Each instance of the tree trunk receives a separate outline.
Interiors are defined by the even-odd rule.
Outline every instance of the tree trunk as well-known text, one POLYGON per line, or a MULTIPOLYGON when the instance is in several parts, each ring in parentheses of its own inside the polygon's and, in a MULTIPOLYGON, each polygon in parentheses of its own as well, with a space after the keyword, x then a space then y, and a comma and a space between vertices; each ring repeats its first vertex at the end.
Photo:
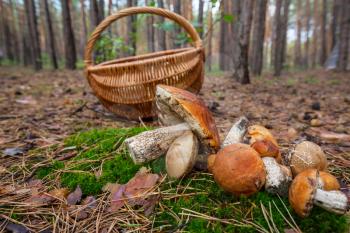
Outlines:
POLYGON ((327 47, 327 36, 326 32, 327 18, 327 0, 323 0, 322 3, 322 8, 321 27, 321 33, 320 31, 321 42, 320 57, 319 64, 323 66, 326 60, 328 55, 327 52, 328 52, 327 47))
POLYGON ((55 47, 53 30, 52 25, 50 12, 49 11, 48 0, 44 0, 44 6, 45 14, 47 29, 48 41, 48 45, 50 49, 50 53, 52 65, 54 69, 58 69, 58 65, 57 60, 55 47))
POLYGON ((282 54, 281 59, 281 69, 283 69, 284 64, 286 60, 287 50, 287 33, 288 29, 289 13, 289 8, 291 0, 284 0, 283 13, 282 22, 283 20, 282 33, 282 46, 281 50, 282 54))
MULTIPOLYGON (((136 36, 137 30, 136 25, 137 15, 127 16, 127 25, 128 31, 126 37, 126 44, 131 47, 131 49, 128 53, 127 55, 132 56, 134 56, 136 53, 136 36)), ((127 7, 137 6, 137 0, 127 0, 127 7)))
POLYGON ((82 57, 84 57, 84 51, 87 39, 87 36, 88 32, 86 20, 85 5, 85 0, 80 0, 81 12, 81 23, 82 27, 81 34, 81 42, 80 46, 82 54, 82 57))
POLYGON ((11 32, 11 36, 12 48, 14 55, 14 60, 18 63, 20 63, 20 54, 19 41, 18 36, 19 38, 17 24, 18 19, 16 16, 16 5, 14 5, 18 3, 15 3, 11 0, 9 0, 10 9, 11 13, 10 12, 11 20, 11 28, 12 28, 11 32))
POLYGON ((210 3, 208 5, 208 16, 207 21, 208 27, 207 42, 207 56, 206 61, 208 69, 208 71, 211 71, 212 69, 212 46, 213 28, 213 22, 212 11, 212 7, 210 3))
POLYGON ((201 38, 203 38, 204 27, 203 22, 203 16, 204 4, 204 0, 199 0, 198 17, 198 29, 200 37, 201 38))
POLYGON ((301 13, 302 9, 302 0, 297 0, 296 13, 296 22, 297 36, 295 44, 294 53, 294 64, 296 67, 300 67, 302 63, 301 52, 301 40, 302 22, 302 17, 301 13))
POLYGON ((319 36, 318 32, 319 22, 318 4, 318 0, 314 0, 314 4, 313 21, 314 21, 313 26, 313 35, 312 39, 313 39, 312 45, 311 62, 311 67, 314 68, 315 68, 317 60, 318 41, 318 36, 319 36))
POLYGON ((283 35, 283 24, 282 20, 283 18, 281 14, 283 0, 276 0, 275 18, 274 19, 276 25, 274 34, 275 36, 274 47, 272 53, 273 51, 274 76, 280 76, 282 68, 282 59, 283 51, 282 53, 283 35))
POLYGON ((104 18, 104 0, 99 0, 98 8, 98 12, 99 22, 101 22, 104 18))
MULTIPOLYGON (((155 50, 155 36, 153 24, 154 23, 154 19, 153 15, 147 15, 147 42, 148 52, 154 52, 155 50)), ((150 3, 150 1, 148 0, 146 0, 146 5, 149 5, 150 3)))
POLYGON ((76 50, 74 41, 74 35, 72 27, 70 12, 69 3, 65 0, 61 0, 62 12, 63 26, 63 30, 65 46, 65 67, 68 69, 75 69, 76 67, 76 50))
POLYGON ((232 50, 232 46, 231 48, 233 38, 231 38, 230 27, 230 23, 224 20, 224 16, 227 15, 231 14, 229 7, 230 5, 230 1, 228 0, 225 0, 221 1, 220 9, 221 13, 220 28, 220 35, 219 42, 220 40, 219 49, 219 66, 221 70, 225 70, 226 71, 231 69, 233 65, 232 50))
POLYGON ((340 23, 339 44, 339 58, 337 64, 337 69, 340 71, 346 71, 347 69, 348 62, 349 56, 348 52, 349 52, 350 29, 350 2, 347 0, 342 0, 340 12, 340 23))
POLYGON ((234 75, 233 73, 234 78, 242 84, 246 84, 250 83, 249 71, 248 66, 248 56, 250 36, 250 32, 252 19, 253 7, 253 0, 246 0, 242 2, 242 11, 240 15, 240 20, 238 32, 238 41, 239 45, 238 45, 236 53, 234 54, 235 58, 234 69, 234 75))
POLYGON ((331 46, 330 50, 333 50, 337 42, 338 33, 339 19, 339 15, 341 7, 340 2, 341 4, 341 0, 334 0, 333 3, 332 15, 331 26, 331 46))
MULTIPOLYGON (((159 51, 166 50, 166 38, 165 31, 161 28, 157 30, 157 34, 158 48, 157 48, 159 51)), ((164 8, 164 4, 163 0, 157 0, 157 4, 159 8, 164 8)), ((164 21, 165 21, 164 17, 160 17, 162 16, 158 17, 158 23, 159 25, 163 25, 164 21)))
POLYGON ((11 37, 10 24, 9 26, 10 21, 8 19, 9 17, 7 13, 8 13, 8 9, 5 8, 2 1, 0 1, 1 15, 2 26, 2 30, 1 34, 2 34, 4 40, 3 45, 2 45, 4 49, 5 57, 10 60, 13 61, 14 57, 14 52, 13 54, 11 43, 11 37))
POLYGON ((38 30, 37 21, 35 10, 35 4, 34 0, 25 0, 25 5, 27 16, 28 26, 30 38, 30 49, 31 47, 32 60, 35 70, 39 70, 42 69, 41 52, 40 44, 39 39, 40 38, 38 30))
POLYGON ((309 41, 310 23, 311 14, 310 9, 310 0, 306 0, 305 14, 304 18, 305 18, 306 38, 305 46, 304 57, 304 65, 307 69, 309 66, 309 47, 310 41, 309 41))
POLYGON ((230 3, 232 3, 231 10, 232 15, 234 16, 234 20, 231 24, 231 34, 229 34, 229 29, 230 25, 229 24, 227 29, 224 29, 227 31, 226 36, 227 40, 225 42, 226 48, 225 46, 225 51, 229 51, 230 53, 226 59, 229 61, 228 66, 225 62, 226 66, 227 71, 228 70, 235 67, 235 58, 234 53, 235 55, 237 50, 238 52, 239 40, 239 30, 241 13, 242 9, 243 1, 239 0, 234 0, 230 3), (227 58, 229 57, 230 59, 227 58))
MULTIPOLYGON (((177 36, 180 35, 181 31, 181 30, 180 26, 176 25, 175 24, 175 29, 174 42, 173 40, 174 44, 174 48, 179 48, 183 45, 177 41, 177 36)), ((174 12, 180 15, 181 15, 181 0, 174 0, 174 12)))
POLYGON ((98 5, 96 0, 90 0, 90 16, 91 32, 93 31, 95 27, 99 24, 100 20, 99 15, 98 5))
POLYGON ((253 32, 252 48, 251 57, 251 70, 254 75, 260 75, 262 71, 263 57, 264 44, 265 26, 266 10, 267 4, 267 0, 257 0, 256 3, 254 15, 253 32))

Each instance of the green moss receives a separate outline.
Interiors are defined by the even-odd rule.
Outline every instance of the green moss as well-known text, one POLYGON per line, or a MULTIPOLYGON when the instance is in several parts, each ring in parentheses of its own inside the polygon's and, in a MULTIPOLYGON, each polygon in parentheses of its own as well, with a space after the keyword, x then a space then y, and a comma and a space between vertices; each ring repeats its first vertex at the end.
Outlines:
MULTIPOLYGON (((181 180, 167 180, 160 188, 167 193, 162 195, 161 206, 157 207, 154 217, 154 227, 162 231, 171 231, 182 230, 190 232, 256 232, 256 228, 250 224, 246 223, 232 225, 217 221, 194 217, 183 216, 187 209, 219 219, 234 220, 241 222, 248 220, 270 232, 267 221, 264 217, 261 206, 263 205, 271 214, 274 223, 280 232, 289 227, 283 216, 290 220, 286 207, 303 232, 347 232, 349 228, 349 220, 344 216, 339 216, 315 207, 309 217, 304 219, 299 218, 290 207, 287 198, 280 198, 262 191, 250 197, 236 197, 223 191, 213 180, 212 176, 207 173, 194 173, 181 180)), ((79 185, 85 195, 95 195, 101 192, 102 187, 109 182, 125 183, 134 176, 140 167, 132 162, 128 153, 121 145, 125 138, 132 136, 146 130, 145 128, 130 128, 128 129, 105 129, 93 130, 77 134, 70 137, 65 141, 65 146, 77 151, 77 156, 65 162, 54 161, 50 166, 39 169, 36 174, 37 178, 55 179, 58 173, 62 186, 72 189, 79 185)), ((164 156, 145 165, 151 168, 153 173, 165 173, 165 160, 164 156)))

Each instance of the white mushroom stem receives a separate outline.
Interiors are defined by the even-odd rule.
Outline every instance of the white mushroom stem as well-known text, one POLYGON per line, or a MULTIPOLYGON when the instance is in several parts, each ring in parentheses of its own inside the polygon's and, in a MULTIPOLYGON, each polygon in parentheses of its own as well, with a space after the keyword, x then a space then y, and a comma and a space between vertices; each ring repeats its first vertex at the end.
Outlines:
POLYGON ((346 195, 340 191, 325 191, 321 189, 317 189, 314 197, 313 202, 314 204, 331 212, 339 214, 344 214, 348 211, 350 206, 349 207, 348 199, 346 195))
POLYGON ((265 190, 270 193, 274 194, 278 194, 282 196, 288 196, 288 190, 292 180, 292 176, 291 172, 288 167, 279 164, 274 158, 270 157, 263 157, 262 159, 265 166, 266 174, 265 190))
POLYGON ((171 145, 166 155, 166 169, 169 177, 174 178, 180 178, 184 176, 191 171, 195 163, 196 157, 198 153, 198 139, 191 131, 187 131, 181 136, 176 139, 171 145))
POLYGON ((223 148, 227 146, 232 144, 241 142, 247 130, 248 122, 249 122, 247 118, 243 116, 244 117, 240 117, 234 124, 228 133, 221 146, 221 148, 223 148))
POLYGON ((175 139, 191 129, 187 123, 181 123, 173 126, 158 128, 154 130, 146 131, 135 136, 129 138, 124 141, 129 151, 129 153, 135 164, 141 164, 155 159, 166 153, 168 149, 175 139))

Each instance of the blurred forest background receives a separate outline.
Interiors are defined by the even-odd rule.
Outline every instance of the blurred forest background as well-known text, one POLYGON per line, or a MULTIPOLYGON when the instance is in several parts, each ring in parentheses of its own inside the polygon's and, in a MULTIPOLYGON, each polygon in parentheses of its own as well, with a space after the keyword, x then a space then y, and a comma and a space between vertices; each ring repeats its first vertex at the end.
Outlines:
MULTIPOLYGON (((65 68, 70 69, 82 68, 85 44, 95 27, 106 17, 124 8, 134 6, 152 6, 165 8, 182 15, 194 25, 204 42, 206 54, 206 68, 208 72, 231 71, 234 77, 242 83, 249 83, 250 74, 259 75, 264 71, 271 71, 277 77, 284 70, 312 69, 318 67, 343 71, 350 70, 350 0, 211 0, 52 0, 0 0, 0 57, 1 65, 12 65, 33 66, 36 70, 65 68)), ((95 46, 95 61, 98 62, 126 56, 187 46, 190 41, 185 32, 173 23, 158 16, 138 15, 133 17, 127 17, 113 24, 103 35, 95 46)))

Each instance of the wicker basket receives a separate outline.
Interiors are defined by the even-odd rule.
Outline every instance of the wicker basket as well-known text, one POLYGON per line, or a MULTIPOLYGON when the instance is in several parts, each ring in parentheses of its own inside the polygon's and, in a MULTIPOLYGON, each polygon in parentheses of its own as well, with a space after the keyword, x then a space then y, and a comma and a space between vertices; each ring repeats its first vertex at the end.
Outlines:
POLYGON ((203 82, 204 72, 204 52, 201 39, 192 25, 182 16, 161 8, 147 7, 133 7, 124 9, 113 15, 107 17, 98 25, 92 34, 87 44, 85 51, 85 70, 88 81, 95 94, 106 108, 118 115, 129 119, 148 118, 154 116, 153 102, 155 95, 155 89, 157 84, 164 84, 174 86, 191 91, 198 94, 203 82), (93 63, 92 54, 94 45, 102 32, 113 22, 123 17, 139 13, 145 13, 154 14, 168 18, 174 21, 183 27, 191 37, 193 47, 170 50, 118 59, 101 63, 96 65, 93 63))

